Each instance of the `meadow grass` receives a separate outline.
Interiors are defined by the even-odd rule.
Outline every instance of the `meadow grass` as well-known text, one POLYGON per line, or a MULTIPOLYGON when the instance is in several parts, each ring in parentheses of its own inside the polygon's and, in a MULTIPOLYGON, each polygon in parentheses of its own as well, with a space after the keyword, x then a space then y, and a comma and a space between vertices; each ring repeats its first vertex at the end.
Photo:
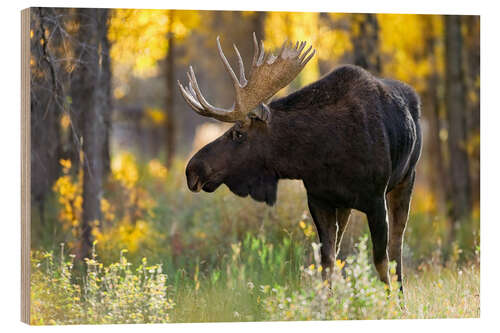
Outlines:
POLYGON ((225 266, 210 272, 201 273, 198 267, 192 276, 181 268, 171 277, 167 276, 159 265, 148 265, 146 259, 135 269, 123 252, 119 262, 106 266, 99 262, 96 254, 86 262, 86 272, 74 268, 70 257, 38 252, 33 254, 32 303, 31 313, 33 324, 86 324, 109 323, 182 322, 210 322, 308 320, 388 319, 461 318, 479 318, 479 261, 459 264, 452 261, 443 266, 428 264, 407 271, 404 286, 404 295, 401 299, 393 267, 391 290, 378 280, 371 264, 366 235, 356 245, 356 252, 344 262, 338 259, 328 284, 321 277, 322 268, 319 264, 319 256, 313 248, 313 262, 309 266, 293 255, 307 257, 306 249, 298 247, 295 251, 290 251, 292 245, 286 242, 266 254, 263 250, 272 248, 265 240, 248 236, 243 244, 234 244, 225 266))
POLYGON ((213 193, 191 193, 184 184, 184 162, 178 159, 168 172, 157 159, 146 163, 138 163, 131 153, 114 156, 113 168, 101 206, 104 218, 94 224, 92 232, 97 249, 84 265, 73 265, 72 256, 60 255, 60 244, 64 242, 67 254, 74 253, 78 243, 78 222, 81 218, 81 177, 66 169, 54 189, 54 197, 49 200, 45 223, 41 225, 37 211, 33 209, 32 224, 33 243, 32 248, 31 311, 33 324, 256 321, 326 319, 456 318, 479 317, 479 215, 458 227, 455 241, 450 240, 450 224, 436 208, 432 193, 421 187, 417 187, 405 236, 404 257, 406 279, 404 301, 387 296, 387 291, 376 277, 371 260, 371 248, 366 220, 363 214, 354 212, 344 238, 331 285, 325 286, 322 279, 317 254, 312 246, 317 240, 314 224, 308 212, 303 184, 297 181, 280 181, 277 204, 273 207, 235 196, 225 186, 213 193))
MULTIPOLYGON (((381 316, 380 319, 428 319, 451 318, 479 318, 480 314, 479 289, 479 268, 465 268, 458 271, 447 267, 435 271, 431 270, 420 271, 408 270, 406 276, 407 280, 404 284, 404 310, 396 309, 396 315, 381 316)), ((203 285, 199 290, 186 289, 178 294, 176 298, 176 304, 172 313, 172 319, 176 322, 218 322, 271 320, 262 303, 263 299, 257 292, 253 292, 243 285, 235 290, 228 289, 224 286, 216 287, 208 285, 203 285)), ((282 316, 282 318, 276 317, 272 320, 303 320, 303 318, 282 316)), ((377 309, 382 314, 386 314, 386 309, 377 309)), ((341 319, 354 319, 346 317, 341 319)))
POLYGON ((471 262, 461 266, 450 265, 445 267, 428 267, 419 271, 415 271, 411 270, 406 274, 407 280, 405 284, 405 302, 407 310, 403 318, 480 318, 480 268, 478 262, 471 262))

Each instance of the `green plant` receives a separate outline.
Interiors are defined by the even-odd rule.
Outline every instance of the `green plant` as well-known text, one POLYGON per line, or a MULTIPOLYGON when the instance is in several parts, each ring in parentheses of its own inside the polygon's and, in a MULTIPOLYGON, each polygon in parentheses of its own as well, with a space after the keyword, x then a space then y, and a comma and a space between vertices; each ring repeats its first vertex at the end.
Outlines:
MULTIPOLYGON (((303 270, 303 279, 302 286, 296 290, 291 290, 286 287, 276 287, 272 289, 269 296, 266 300, 266 308, 271 320, 324 320, 400 318, 402 314, 398 296, 398 285, 393 277, 390 291, 372 272, 366 243, 368 238, 364 235, 357 245, 357 254, 348 258, 346 262, 337 261, 332 272, 327 272, 328 280, 322 280, 322 266, 320 265, 319 246, 313 243, 314 255, 316 264, 312 264, 303 270)), ((392 272, 394 277, 394 266, 392 272)))
POLYGON ((32 300, 31 315, 31 324, 100 324, 123 323, 153 323, 170 321, 170 313, 175 303, 168 297, 166 284, 167 276, 162 273, 161 265, 148 266, 146 257, 134 271, 124 255, 126 251, 122 251, 119 262, 105 266, 98 261, 94 243, 91 258, 85 259, 85 268, 86 272, 81 280, 77 283, 79 276, 72 274, 74 270, 72 262, 73 257, 66 261, 62 249, 60 264, 55 264, 52 253, 36 252, 32 254, 32 265, 31 296, 32 300))

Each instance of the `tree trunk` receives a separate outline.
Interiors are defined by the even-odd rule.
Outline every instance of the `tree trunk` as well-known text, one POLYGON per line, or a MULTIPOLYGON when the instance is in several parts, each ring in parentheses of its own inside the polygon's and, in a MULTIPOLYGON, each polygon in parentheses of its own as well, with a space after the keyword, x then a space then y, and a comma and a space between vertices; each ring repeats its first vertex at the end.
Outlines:
POLYGON ((103 90, 95 87, 100 85, 103 76, 99 66, 98 44, 99 40, 98 33, 99 9, 77 9, 76 16, 79 24, 78 37, 78 48, 77 53, 81 60, 75 69, 73 82, 73 106, 82 117, 83 157, 83 209, 80 230, 80 242, 76 257, 81 260, 89 256, 92 244, 91 235, 92 224, 100 220, 100 204, 103 169, 102 156, 102 129, 104 125, 103 112, 106 101, 106 94, 103 90))
POLYGON ((354 52, 354 64, 363 68, 369 71, 373 74, 378 75, 381 71, 381 65, 379 47, 379 28, 376 14, 352 14, 352 40, 354 52))
POLYGON ((468 150, 470 166, 471 188, 471 197, 474 205, 479 205, 480 197, 480 151, 479 147, 480 129, 480 17, 471 15, 461 17, 462 21, 465 26, 464 39, 464 66, 466 82, 467 128, 467 132, 469 135, 468 150))
POLYGON ((31 11, 32 15, 31 19, 33 35, 31 39, 31 55, 34 61, 31 68, 31 135, 33 139, 31 143, 31 187, 33 204, 38 208, 41 223, 44 224, 44 206, 47 195, 51 192, 54 181, 58 178, 61 168, 59 162, 61 146, 59 119, 61 111, 57 100, 60 96, 60 83, 58 79, 53 57, 49 50, 46 30, 49 34, 53 29, 50 23, 53 17, 47 18, 47 8, 37 8, 31 11))
POLYGON ((252 23, 251 24, 253 31, 256 35, 258 39, 260 39, 264 40, 265 38, 265 33, 264 26, 265 22, 266 12, 262 11, 259 11, 255 12, 251 19, 252 23))
POLYGON ((104 123, 103 132, 103 177, 105 180, 111 169, 110 164, 110 145, 112 109, 111 65, 110 54, 110 43, 108 37, 108 29, 109 9, 102 9, 98 12, 100 14, 98 23, 100 46, 101 72, 102 70, 101 80, 98 88, 104 92, 103 103, 103 119, 104 123))
MULTIPOLYGON (((446 207, 445 203, 451 199, 449 178, 447 174, 444 154, 440 135, 442 127, 441 122, 439 97, 437 92, 439 79, 437 74, 432 74, 427 80, 427 89, 422 98, 427 102, 426 106, 428 115, 429 131, 428 146, 429 156, 432 156, 431 161, 431 165, 432 169, 429 173, 430 179, 430 184, 433 184, 434 190, 438 201, 442 203, 439 207, 446 207)), ((447 210, 445 213, 449 213, 447 210)))
MULTIPOLYGON (((438 68, 437 62, 436 39, 435 29, 432 16, 423 16, 425 28, 428 33, 425 40, 424 50, 425 56, 429 62, 431 67, 431 72, 426 79, 426 89, 422 94, 423 106, 423 112, 429 124, 429 134, 425 146, 429 156, 431 156, 430 161, 430 169, 427 173, 431 185, 436 196, 437 201, 439 202, 438 207, 446 207, 446 202, 450 201, 450 186, 446 169, 445 156, 443 150, 443 146, 440 134, 442 127, 441 113, 442 107, 440 104, 441 96, 439 95, 441 78, 438 68)), ((448 210, 442 212, 448 214, 448 210)))
POLYGON ((167 41, 168 47, 166 58, 165 67, 166 72, 165 76, 166 80, 166 88, 165 111, 166 115, 165 120, 166 156, 166 167, 169 168, 172 164, 176 146, 175 139, 175 129, 174 98, 175 77, 174 58, 175 38, 173 30, 174 10, 169 10, 168 19, 167 41))
POLYGON ((458 222, 469 217, 471 210, 469 167, 469 162, 467 153, 465 147, 467 141, 465 90, 462 55, 462 38, 460 16, 447 15, 445 18, 445 65, 446 76, 445 85, 445 98, 446 110, 449 128, 448 135, 449 164, 451 180, 451 213, 455 230, 458 222))

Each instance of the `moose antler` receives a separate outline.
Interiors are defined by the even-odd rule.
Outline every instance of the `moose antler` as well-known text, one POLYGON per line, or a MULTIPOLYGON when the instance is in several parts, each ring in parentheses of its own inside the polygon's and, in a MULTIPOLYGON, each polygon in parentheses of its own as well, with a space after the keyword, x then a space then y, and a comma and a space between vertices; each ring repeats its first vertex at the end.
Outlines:
POLYGON ((282 46, 278 55, 266 54, 262 39, 259 46, 255 33, 253 33, 254 53, 252 67, 247 81, 243 61, 237 47, 233 44, 234 49, 238 59, 239 74, 238 78, 226 58, 221 48, 219 35, 216 40, 219 54, 232 80, 235 91, 235 100, 233 105, 230 109, 226 109, 213 106, 203 97, 191 65, 187 73, 189 84, 186 88, 178 80, 178 85, 185 100, 196 112, 203 116, 211 117, 224 122, 245 121, 247 115, 261 103, 265 101, 287 85, 295 78, 314 55, 316 51, 311 52, 312 46, 303 52, 306 42, 297 42, 294 47, 291 42, 285 41, 282 46))

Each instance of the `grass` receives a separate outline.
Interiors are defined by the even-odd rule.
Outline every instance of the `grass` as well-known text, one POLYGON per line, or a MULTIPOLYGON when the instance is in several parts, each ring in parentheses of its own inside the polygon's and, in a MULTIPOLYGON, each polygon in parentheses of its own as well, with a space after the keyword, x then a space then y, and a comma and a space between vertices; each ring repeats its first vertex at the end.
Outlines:
MULTIPOLYGON (((439 272, 427 270, 423 271, 407 271, 404 296, 405 309, 401 312, 397 311, 397 317, 389 316, 381 318, 413 319, 454 318, 479 318, 480 314, 479 293, 479 268, 471 269, 456 270, 449 268, 443 268, 439 272)), ((179 293, 176 298, 176 304, 172 313, 172 319, 176 322, 213 322, 254 321, 269 320, 269 315, 265 311, 261 303, 262 299, 257 291, 252 292, 248 287, 242 286, 234 290, 229 290, 223 286, 215 287, 204 285, 198 291, 187 289, 179 293)), ((276 316, 275 320, 288 320, 293 319, 299 320, 303 318, 280 318, 276 316)), ((385 312, 382 308, 381 313, 385 312)))
POLYGON ((103 220, 93 226, 93 235, 97 242, 95 255, 83 265, 74 266, 70 255, 60 255, 60 244, 64 242, 67 253, 74 253, 78 240, 78 222, 81 218, 81 178, 66 168, 48 203, 45 224, 41 224, 35 209, 32 218, 32 324, 258 321, 280 320, 401 318, 458 318, 479 317, 479 215, 469 222, 461 224, 453 243, 449 238, 449 223, 435 208, 432 193, 418 186, 413 198, 410 218, 405 236, 404 259, 405 264, 404 307, 395 297, 387 297, 387 292, 376 277, 371 260, 371 245, 367 237, 368 229, 364 214, 354 213, 344 238, 332 285, 324 286, 312 242, 317 242, 314 224, 307 210, 303 185, 297 181, 280 181, 277 204, 273 207, 235 196, 223 186, 213 194, 188 192, 184 183, 184 163, 178 159, 171 170, 163 169, 157 160, 139 164, 130 153, 117 158, 102 201, 103 220))
POLYGON ((405 300, 407 311, 403 318, 479 318, 480 314, 480 281, 479 266, 477 262, 473 262, 459 267, 454 266, 441 268, 442 267, 428 268, 421 271, 411 271, 407 272, 407 281, 405 284, 405 300))
POLYGON ((292 255, 307 257, 306 249, 297 248, 294 253, 286 242, 275 252, 264 254, 263 249, 271 247, 264 240, 248 236, 243 244, 235 244, 224 268, 205 274, 196 269, 194 275, 188 275, 181 268, 170 279, 158 265, 148 265, 146 259, 135 270, 123 252, 119 262, 106 266, 99 262, 94 251, 93 259, 87 260, 85 273, 73 267, 71 259, 63 255, 57 259, 50 253, 34 253, 32 259, 33 266, 32 291, 32 324, 78 324, 169 322, 205 322, 309 320, 451 318, 479 318, 479 265, 477 261, 465 264, 449 263, 445 266, 421 265, 417 270, 411 269, 406 274, 404 301, 399 298, 398 287, 394 273, 391 292, 377 279, 370 262, 366 235, 357 242, 355 255, 349 256, 345 262, 339 260, 328 285, 322 278, 317 253, 313 252, 316 264, 294 266, 292 255), (275 264, 279 261, 286 262, 280 267, 275 264))

